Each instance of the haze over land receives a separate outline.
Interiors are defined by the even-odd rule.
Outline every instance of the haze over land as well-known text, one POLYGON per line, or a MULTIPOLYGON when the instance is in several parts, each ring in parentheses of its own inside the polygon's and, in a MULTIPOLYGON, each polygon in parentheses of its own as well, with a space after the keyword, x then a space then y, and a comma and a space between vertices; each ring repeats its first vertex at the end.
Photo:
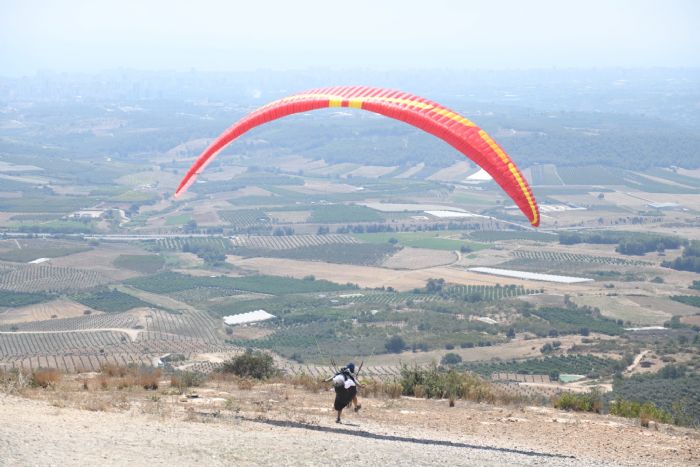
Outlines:
MULTIPOLYGON (((363 20, 314 2, 284 7, 262 28, 263 7, 204 2, 198 10, 151 1, 147 5, 31 2, 10 4, 0 23, 0 351, 1 418, 16 421, 1 428, 0 459, 84 464, 97 457, 137 464, 147 444, 164 447, 171 462, 275 462, 258 451, 274 437, 290 463, 317 463, 337 447, 366 442, 388 463, 463 459, 463 463, 696 464, 700 402, 700 82, 696 2, 677 1, 662 9, 650 2, 589 3, 579 9, 556 2, 496 2, 491 6, 437 3, 430 9, 409 3, 351 6, 374 11, 363 20), (434 100, 476 123, 497 141, 520 169, 540 207, 541 225, 536 229, 485 171, 440 139, 399 121, 351 108, 333 108, 298 114, 255 128, 225 148, 181 198, 172 195, 193 161, 217 135, 256 108, 304 89, 353 83, 404 90, 434 100), (346 424, 334 429, 331 396, 322 380, 347 361, 363 362, 362 411, 344 415, 346 424), (90 453, 62 436, 86 424, 104 427, 79 435, 83 446, 92 435, 99 448, 90 453), (127 422, 138 428, 136 438, 110 446, 108 432, 127 422), (16 415, 27 412, 37 425, 52 427, 50 442, 16 415), (255 379, 263 365, 274 366, 266 382, 255 379), (188 442, 206 438, 213 443, 195 451, 188 442), (298 446, 299 433, 315 442, 298 446), (261 359, 242 372, 246 358, 261 359), (122 461, 115 460, 120 447, 128 450, 122 461)), ((377 462, 362 452, 359 464, 377 462)))

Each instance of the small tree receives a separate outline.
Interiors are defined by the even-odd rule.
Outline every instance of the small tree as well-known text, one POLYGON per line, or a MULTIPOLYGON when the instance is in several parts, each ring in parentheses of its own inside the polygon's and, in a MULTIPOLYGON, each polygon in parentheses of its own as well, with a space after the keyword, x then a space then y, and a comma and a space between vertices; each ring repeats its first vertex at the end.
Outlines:
POLYGON ((265 353, 248 349, 244 354, 235 357, 224 363, 222 370, 225 373, 232 373, 238 376, 245 377, 251 377, 257 379, 266 379, 276 375, 279 371, 274 364, 273 358, 269 355, 265 353))
POLYGON ((388 352, 393 353, 399 353, 406 348, 406 344, 404 340, 400 336, 396 335, 388 339, 385 344, 385 348, 388 352))

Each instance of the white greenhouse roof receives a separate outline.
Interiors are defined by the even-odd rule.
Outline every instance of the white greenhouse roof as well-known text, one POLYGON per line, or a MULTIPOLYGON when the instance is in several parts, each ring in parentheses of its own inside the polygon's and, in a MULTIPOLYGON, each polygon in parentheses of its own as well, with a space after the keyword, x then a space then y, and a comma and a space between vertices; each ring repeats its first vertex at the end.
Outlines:
POLYGON ((243 324, 267 320, 277 317, 269 313, 262 309, 249 312, 233 315, 223 317, 224 323, 228 325, 232 325, 243 324))

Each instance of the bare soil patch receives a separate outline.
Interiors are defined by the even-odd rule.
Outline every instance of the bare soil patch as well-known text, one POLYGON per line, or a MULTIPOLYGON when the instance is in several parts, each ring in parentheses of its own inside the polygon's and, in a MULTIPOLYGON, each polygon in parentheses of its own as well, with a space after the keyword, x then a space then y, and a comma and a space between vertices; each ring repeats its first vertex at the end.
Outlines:
POLYGON ((24 307, 11 309, 3 313, 0 313, 0 324, 10 324, 26 322, 43 321, 53 319, 60 319, 83 316, 85 311, 89 310, 92 315, 102 314, 101 311, 94 310, 84 305, 68 300, 60 299, 44 303, 36 304, 24 307))
POLYGON ((377 178, 390 173, 396 170, 398 166, 393 166, 389 167, 385 166, 362 166, 348 173, 347 175, 355 177, 372 178, 377 178))
POLYGON ((410 178, 424 169, 425 165, 424 163, 420 163, 416 165, 409 168, 400 174, 395 176, 394 178, 398 178, 401 179, 406 178, 410 178))
POLYGON ((470 163, 466 161, 459 161, 448 167, 437 171, 428 177, 427 178, 428 180, 441 181, 457 181, 462 180, 467 177, 470 173, 474 171, 470 163))
POLYGON ((381 266, 386 268, 395 269, 421 269, 438 266, 452 264, 458 259, 457 253, 450 251, 405 247, 387 259, 381 266))
POLYGON ((274 258, 243 258, 229 255, 228 261, 236 266, 263 274, 286 276, 301 278, 311 274, 319 278, 341 283, 351 282, 364 287, 375 287, 390 286, 401 291, 410 290, 417 287, 423 287, 429 278, 443 278, 446 282, 458 284, 476 284, 493 285, 506 283, 520 285, 526 288, 536 289, 545 288, 549 291, 562 291, 562 293, 570 293, 574 291, 582 292, 586 290, 587 285, 573 285, 546 283, 499 277, 470 272, 462 269, 445 266, 434 267, 417 270, 398 270, 376 267, 335 264, 311 261, 303 261, 274 258))

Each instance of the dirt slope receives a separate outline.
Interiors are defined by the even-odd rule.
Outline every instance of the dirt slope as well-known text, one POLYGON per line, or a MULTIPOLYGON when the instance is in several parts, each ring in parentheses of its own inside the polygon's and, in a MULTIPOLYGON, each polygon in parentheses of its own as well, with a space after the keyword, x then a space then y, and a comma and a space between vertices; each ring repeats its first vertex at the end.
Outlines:
POLYGON ((184 402, 174 396, 154 403, 142 394, 121 405, 127 409, 115 412, 64 407, 59 399, 44 401, 0 394, 0 465, 325 465, 350 462, 354 465, 621 465, 697 465, 700 460, 698 432, 663 426, 659 431, 640 428, 630 421, 604 416, 570 414, 539 407, 505 408, 458 401, 457 407, 449 409, 444 401, 367 399, 360 414, 348 414, 342 425, 334 424, 329 408, 330 394, 282 393, 274 389, 245 391, 235 395, 236 408, 224 409, 221 394, 212 390, 201 391, 201 400, 184 402))

